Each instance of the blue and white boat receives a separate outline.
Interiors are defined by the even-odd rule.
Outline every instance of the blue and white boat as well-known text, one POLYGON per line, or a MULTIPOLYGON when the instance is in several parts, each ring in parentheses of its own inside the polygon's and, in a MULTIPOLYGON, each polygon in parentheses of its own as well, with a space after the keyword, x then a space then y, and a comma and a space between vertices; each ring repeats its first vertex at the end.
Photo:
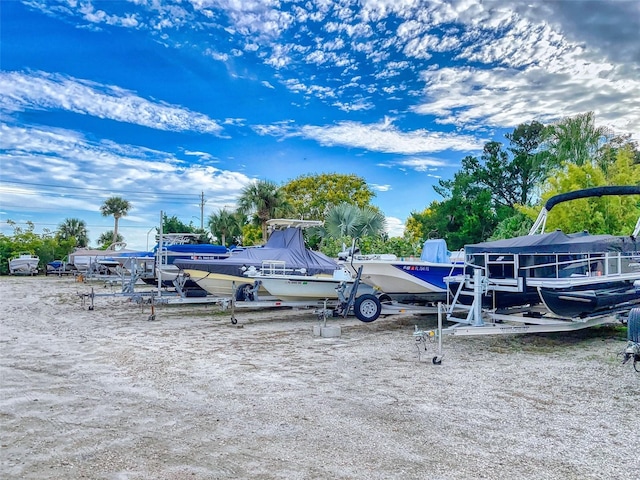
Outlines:
POLYGON ((361 280, 365 283, 386 294, 390 299, 405 303, 428 303, 446 300, 447 288, 444 277, 461 274, 464 266, 462 257, 459 262, 448 250, 444 239, 431 239, 424 242, 420 258, 400 258, 390 254, 352 255, 346 264, 354 273, 362 266, 361 280))

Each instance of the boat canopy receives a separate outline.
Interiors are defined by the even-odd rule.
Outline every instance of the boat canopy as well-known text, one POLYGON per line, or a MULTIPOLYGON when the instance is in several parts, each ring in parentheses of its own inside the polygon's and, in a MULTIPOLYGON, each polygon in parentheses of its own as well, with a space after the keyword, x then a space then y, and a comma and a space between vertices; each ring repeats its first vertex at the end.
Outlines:
POLYGON ((640 241, 631 236, 623 237, 608 235, 591 235, 587 232, 583 232, 571 234, 566 234, 560 230, 556 231, 544 234, 522 236, 513 238, 475 244, 465 246, 465 254, 470 255, 485 253, 524 254, 549 253, 555 254, 570 253, 615 252, 625 252, 640 251, 640 241))

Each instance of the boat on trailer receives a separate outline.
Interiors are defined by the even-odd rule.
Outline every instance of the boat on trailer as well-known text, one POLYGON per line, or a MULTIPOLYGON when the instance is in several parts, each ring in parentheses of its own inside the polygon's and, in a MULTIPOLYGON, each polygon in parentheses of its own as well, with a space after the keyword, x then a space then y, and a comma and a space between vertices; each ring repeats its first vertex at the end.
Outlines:
MULTIPOLYGON (((168 287, 174 286, 181 272, 180 268, 173 263, 177 260, 216 260, 229 257, 231 253, 229 249, 223 245, 206 243, 196 243, 201 235, 190 233, 166 233, 158 236, 158 242, 154 249, 152 270, 153 274, 143 280, 149 284, 158 284, 168 287)), ((197 286, 192 280, 185 279, 189 288, 196 288, 197 286)))
POLYGON ((489 318, 491 323, 513 320, 528 324, 542 325, 537 331, 553 331, 557 328, 545 330, 544 326, 573 322, 588 326, 615 316, 628 314, 629 310, 640 305, 640 217, 632 234, 627 236, 591 235, 586 232, 567 234, 559 231, 544 233, 548 212, 557 204, 575 199, 613 195, 640 195, 640 186, 612 186, 593 188, 557 195, 547 201, 528 235, 514 238, 465 246, 465 270, 463 274, 446 278, 452 295, 448 313, 449 320, 475 326, 484 326, 483 313, 489 318), (458 318, 451 312, 463 305, 469 313, 465 319, 458 318))
POLYGON ((382 292, 391 299, 405 303, 431 303, 445 300, 447 295, 447 286, 443 278, 462 273, 464 264, 462 257, 453 255, 448 250, 444 239, 429 239, 424 242, 420 258, 399 258, 395 255, 387 254, 351 255, 346 264, 354 273, 362 266, 362 281, 382 292))
MULTIPOLYGON (((341 287, 345 288, 341 293, 345 296, 349 296, 355 279, 347 269, 340 267, 335 269, 332 274, 326 274, 306 275, 306 270, 288 269, 285 261, 265 261, 259 270, 252 267, 245 272, 246 276, 253 280, 255 284, 262 287, 273 297, 283 301, 326 300, 337 300, 340 296, 338 292, 341 287)), ((368 285, 360 283, 357 288, 356 296, 375 293, 374 289, 368 285)))
MULTIPOLYGON (((246 249, 222 259, 178 259, 173 262, 183 273, 212 295, 223 297, 233 296, 235 292, 241 293, 249 291, 246 287, 255 282, 244 274, 252 267, 257 270, 262 267, 263 262, 284 262, 288 271, 305 269, 306 273, 310 275, 326 274, 331 276, 338 267, 338 263, 323 254, 306 248, 302 232, 304 228, 322 225, 322 222, 313 221, 282 219, 273 219, 266 222, 272 231, 271 235, 264 246, 246 249)), ((268 294, 263 287, 258 293, 268 294)), ((238 295, 237 300, 243 300, 242 295, 238 295)))
MULTIPOLYGON (((610 186, 585 189, 554 196, 546 202, 528 235, 514 238, 465 246, 465 268, 463 273, 445 278, 451 295, 445 304, 438 303, 438 327, 434 330, 421 330, 416 326, 413 334, 419 353, 437 338, 437 353, 432 359, 432 364, 442 364, 442 340, 444 335, 466 336, 566 332, 614 322, 627 322, 629 330, 640 331, 640 245, 637 238, 640 233, 640 216, 631 236, 593 235, 583 232, 567 235, 560 231, 544 233, 548 213, 557 204, 575 199, 613 195, 640 195, 640 186, 610 186), (444 317, 454 325, 443 327, 444 317)), ((640 359, 637 335, 625 352, 625 361, 640 359)))
POLYGON ((9 260, 9 273, 12 275, 34 275, 38 273, 39 257, 28 252, 23 252, 9 260))

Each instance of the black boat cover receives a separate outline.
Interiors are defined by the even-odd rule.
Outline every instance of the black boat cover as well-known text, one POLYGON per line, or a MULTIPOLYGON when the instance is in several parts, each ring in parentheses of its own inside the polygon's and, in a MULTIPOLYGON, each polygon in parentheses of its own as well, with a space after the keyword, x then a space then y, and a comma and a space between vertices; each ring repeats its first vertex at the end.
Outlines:
POLYGON ((241 276, 245 269, 252 266, 259 269, 264 261, 274 260, 279 261, 284 261, 287 269, 306 269, 306 274, 331 274, 339 267, 336 262, 322 253, 310 250, 305 247, 301 228, 290 227, 282 230, 275 230, 263 247, 248 248, 225 259, 196 260, 182 259, 175 260, 174 264, 183 270, 190 269, 230 275, 241 276))
POLYGON ((513 238, 475 244, 465 246, 465 254, 469 255, 485 253, 525 254, 548 253, 558 254, 567 253, 623 252, 629 252, 640 251, 640 241, 630 236, 591 235, 586 232, 567 234, 557 229, 556 231, 544 234, 522 236, 513 238))

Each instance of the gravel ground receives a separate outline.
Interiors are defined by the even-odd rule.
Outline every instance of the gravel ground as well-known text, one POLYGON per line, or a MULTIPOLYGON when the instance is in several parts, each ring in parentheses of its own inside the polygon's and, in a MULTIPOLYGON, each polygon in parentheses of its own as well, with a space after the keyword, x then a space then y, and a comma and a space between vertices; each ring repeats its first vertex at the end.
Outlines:
POLYGON ((320 338, 311 334, 318 320, 311 310, 277 310, 237 313, 238 325, 230 324, 230 315, 214 306, 164 306, 156 309, 156 321, 148 321, 150 309, 119 297, 96 297, 95 310, 89 311, 77 293, 88 293, 91 287, 68 278, 0 278, 1 318, 0 329, 0 476, 4 479, 499 479, 638 479, 640 468, 640 375, 628 365, 622 366, 618 354, 626 345, 624 328, 596 328, 569 334, 446 339, 443 365, 431 365, 432 350, 420 358, 412 333, 416 322, 422 327, 436 325, 433 317, 388 317, 367 325, 354 319, 328 319, 343 328, 341 338, 320 338))

